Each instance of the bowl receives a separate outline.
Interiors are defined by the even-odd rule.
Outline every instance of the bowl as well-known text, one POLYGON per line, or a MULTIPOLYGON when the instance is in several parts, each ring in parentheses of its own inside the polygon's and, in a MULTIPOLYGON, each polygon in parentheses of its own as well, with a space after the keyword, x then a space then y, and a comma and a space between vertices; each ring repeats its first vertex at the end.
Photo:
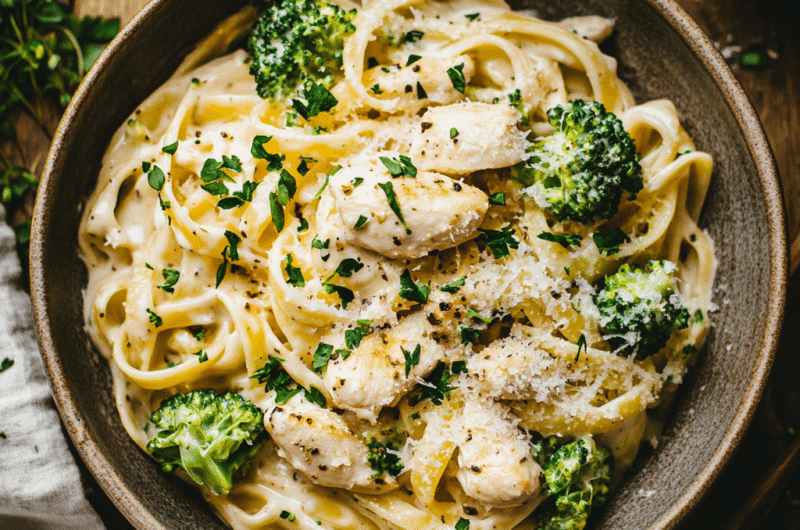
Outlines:
MULTIPOLYGON (((787 281, 787 253, 782 195, 772 156, 755 113, 721 56, 700 30, 672 0, 516 0, 512 7, 534 9, 542 19, 554 20, 571 15, 594 14, 617 18, 616 31, 603 48, 619 60, 619 71, 639 102, 665 97, 675 102, 683 124, 700 149, 714 154, 715 171, 700 224, 715 242, 719 265, 714 296, 721 309, 712 316, 715 323, 703 353, 681 387, 657 448, 641 461, 639 472, 618 487, 596 521, 596 528, 675 528, 697 506, 733 453, 749 423, 768 377, 781 325, 787 281)), ((121 425, 114 403, 109 367, 90 342, 84 329, 82 305, 87 272, 78 254, 78 228, 83 202, 95 185, 103 154, 113 133, 134 108, 167 79, 190 49, 222 19, 246 4, 241 0, 154 0, 114 40, 76 92, 56 134, 40 186, 33 223, 31 249, 31 290, 40 345, 61 416, 82 458, 111 499, 136 528, 145 529, 225 528, 196 490, 158 471, 158 467, 130 440, 121 425)))

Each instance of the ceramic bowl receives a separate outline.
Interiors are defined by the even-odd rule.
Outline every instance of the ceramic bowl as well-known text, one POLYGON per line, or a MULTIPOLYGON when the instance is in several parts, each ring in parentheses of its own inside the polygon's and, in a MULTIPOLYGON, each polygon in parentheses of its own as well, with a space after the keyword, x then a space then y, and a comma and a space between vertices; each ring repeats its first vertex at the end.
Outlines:
MULTIPOLYGON (((511 4, 516 8, 534 8, 541 18, 553 20, 572 15, 595 14, 617 18, 616 31, 603 48, 619 60, 619 72, 639 101, 667 97, 676 103, 683 124, 700 149, 714 154, 715 168, 701 223, 713 239, 719 260, 715 298, 720 307, 704 353, 681 387, 657 449, 643 460, 640 471, 617 489, 596 521, 596 528, 618 529, 675 528, 691 512, 727 463, 750 420, 765 384, 780 330, 787 279, 785 224, 780 186, 766 140, 755 113, 721 56, 700 30, 672 0, 520 0, 511 4)), ((95 185, 102 157, 112 134, 140 102, 164 82, 195 43, 245 3, 241 0, 155 0, 116 38, 77 91, 56 135, 39 191, 31 242, 31 289, 40 344, 63 421, 81 456, 107 494, 135 527, 142 529, 225 529, 196 490, 158 471, 158 467, 128 438, 116 414, 108 365, 91 345, 84 328, 82 306, 87 273, 78 255, 78 229, 82 204, 95 185)))

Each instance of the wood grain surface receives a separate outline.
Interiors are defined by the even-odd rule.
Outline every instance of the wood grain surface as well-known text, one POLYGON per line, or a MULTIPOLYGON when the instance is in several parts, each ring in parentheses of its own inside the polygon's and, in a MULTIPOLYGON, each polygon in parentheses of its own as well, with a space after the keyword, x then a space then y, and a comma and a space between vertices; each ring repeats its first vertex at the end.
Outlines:
MULTIPOLYGON (((790 239, 800 237, 800 36, 796 27, 800 17, 800 2, 775 0, 677 0, 720 49, 754 105, 773 150, 783 185, 790 239), (752 44, 762 46, 770 56, 770 66, 761 70, 747 70, 739 66, 740 55, 752 44)), ((796 354, 800 338, 800 330, 796 324, 800 315, 800 281, 796 277, 791 283, 784 330, 770 383, 753 423, 737 454, 704 502, 683 528, 769 528, 779 530, 800 528, 800 475, 794 472, 794 466, 785 464, 786 456, 800 454, 800 360, 796 354), (767 484, 778 484, 778 488, 766 488, 767 484)), ((75 14, 120 17, 124 26, 149 0, 74 0, 75 14)), ((101 512, 110 529, 127 527, 96 485, 90 499, 101 512)), ((87 473, 86 480, 93 483, 87 473)))

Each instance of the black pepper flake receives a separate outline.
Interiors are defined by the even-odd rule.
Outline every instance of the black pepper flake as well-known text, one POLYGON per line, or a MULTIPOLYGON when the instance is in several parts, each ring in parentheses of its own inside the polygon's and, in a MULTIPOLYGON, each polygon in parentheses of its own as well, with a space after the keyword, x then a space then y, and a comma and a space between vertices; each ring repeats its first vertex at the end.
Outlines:
POLYGON ((462 191, 462 187, 459 182, 454 182, 453 185, 453 190, 457 192, 458 192, 462 191))
POLYGON ((405 89, 405 93, 410 93, 414 90, 413 89, 412 85, 406 85, 405 89))
POLYGON ((697 238, 696 233, 695 235, 694 233, 690 235, 689 238, 691 242, 695 242, 697 238))
POLYGON ((429 129, 433 126, 432 122, 421 122, 421 129, 423 132, 429 129))
POLYGON ((440 302, 439 305, 440 310, 444 312, 449 311, 451 308, 450 304, 445 302, 440 302))
POLYGON ((397 246, 401 246, 402 244, 401 240, 396 236, 394 236, 393 239, 393 243, 397 246))
POLYGON ((478 511, 476 508, 469 506, 463 506, 463 510, 466 515, 472 516, 476 516, 478 515, 478 511))
POLYGON ((554 290, 549 294, 555 299, 559 299, 561 296, 561 294, 554 290))
POLYGON ((470 469, 474 472, 477 473, 481 472, 481 467, 476 465, 472 465, 470 469))
POLYGON ((415 65, 412 67, 412 71, 416 73, 417 73, 421 70, 420 65, 415 65))
POLYGON ((367 114, 368 118, 373 120, 378 118, 380 117, 380 113, 379 111, 375 109, 371 109, 367 114))

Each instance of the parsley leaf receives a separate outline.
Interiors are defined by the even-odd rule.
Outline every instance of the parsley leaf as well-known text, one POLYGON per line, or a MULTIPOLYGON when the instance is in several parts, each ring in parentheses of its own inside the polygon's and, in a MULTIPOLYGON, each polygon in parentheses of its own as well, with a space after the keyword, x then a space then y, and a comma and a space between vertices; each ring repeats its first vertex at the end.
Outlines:
POLYGON ((361 184, 363 183, 364 179, 361 177, 356 177, 353 181, 353 188, 357 187, 361 184))
POLYGON ((465 345, 469 343, 474 343, 480 336, 480 331, 468 326, 460 325, 457 327, 460 337, 460 342, 465 345))
POLYGON ((286 261, 287 263, 285 268, 288 278, 287 283, 295 287, 305 287, 305 280, 302 273, 301 269, 292 265, 292 256, 290 253, 286 255, 286 261))
POLYGON ((265 391, 276 390, 276 403, 281 404, 287 402, 291 397, 304 390, 290 376, 281 365, 285 360, 277 357, 270 356, 269 359, 262 368, 253 373, 252 378, 265 385, 265 391))
POLYGON ((230 158, 223 154, 222 159, 222 167, 238 173, 242 173, 242 168, 240 159, 235 155, 230 158))
POLYGON ((291 512, 284 510, 279 514, 280 518, 284 519, 290 522, 294 522, 296 518, 296 516, 291 512))
POLYGON ((454 89, 463 94, 465 93, 466 83, 463 71, 464 63, 448 69, 447 73, 450 78, 453 85, 454 89))
POLYGON ((316 238, 316 235, 312 240, 311 244, 312 248, 321 250, 322 249, 328 249, 329 247, 330 240, 326 239, 324 242, 316 238))
POLYGON ((450 369, 452 374, 459 374, 468 372, 466 361, 460 360, 462 361, 454 361, 451 365, 450 369))
POLYGON ((345 287, 336 285, 335 284, 325 283, 324 285, 327 294, 332 294, 336 293, 339 297, 341 301, 343 309, 346 309, 349 303, 354 300, 354 295, 353 291, 345 287))
POLYGON ((392 177, 407 176, 412 177, 416 177, 417 173, 416 167, 414 166, 410 157, 404 155, 400 155, 399 160, 386 157, 379 157, 380 160, 389 171, 392 177))
POLYGON ((405 269, 400 278, 400 285, 399 296, 404 299, 410 301, 425 304, 428 300, 428 296, 431 288, 420 282, 414 282, 408 269, 405 269))
POLYGON ((703 313, 701 309, 697 309, 693 316, 692 323, 695 324, 701 323, 705 320, 704 319, 703 313))
POLYGON ((223 196, 229 194, 229 190, 225 184, 221 182, 213 182, 201 186, 201 188, 210 194, 216 196, 223 196))
POLYGON ((363 228, 363 226, 367 224, 368 220, 368 219, 365 215, 360 215, 359 218, 353 228, 354 230, 358 230, 362 228, 363 228))
POLYGON ((161 317, 157 315, 154 311, 148 308, 147 307, 147 312, 149 316, 149 322, 153 323, 156 328, 161 327, 159 326, 163 325, 163 321, 161 317))
POLYGON ((321 407, 325 407, 327 403, 327 400, 319 389, 311 385, 308 389, 304 389, 304 396, 307 400, 320 406, 321 407))
POLYGON ((296 192, 296 182, 293 176, 287 170, 282 170, 280 174, 279 181, 277 187, 277 194, 279 202, 284 206, 287 206, 289 200, 293 197, 296 192))
POLYGON ((202 182, 209 183, 221 179, 225 179, 232 182, 233 180, 226 173, 221 170, 224 163, 211 158, 205 160, 204 165, 201 171, 200 176, 202 182))
POLYGON ((299 219, 299 225, 297 229, 297 232, 302 232, 308 229, 309 228, 309 224, 307 220, 301 217, 299 219))
POLYGON ((179 145, 179 141, 175 141, 174 143, 162 147, 162 152, 166 153, 167 154, 174 155, 179 145))
POLYGON ((316 200, 320 198, 323 192, 327 186, 329 182, 330 177, 332 176, 342 168, 341 166, 336 166, 330 170, 326 175, 325 181, 313 199, 316 200))
POLYGON ((452 127, 449 132, 449 136, 452 140, 453 139, 459 136, 459 131, 454 127, 452 127))
POLYGON ((400 207, 391 182, 387 182, 378 184, 384 192, 390 207, 400 221, 405 230, 406 234, 411 234, 411 230, 406 223, 401 211, 400 207))
POLYGON ((322 85, 308 79, 303 86, 301 96, 306 100, 306 104, 297 99, 292 99, 291 105, 303 118, 307 120, 311 117, 317 116, 322 112, 327 112, 334 108, 339 101, 322 85))
POLYGON ((242 190, 234 192, 234 196, 240 199, 245 202, 251 202, 252 200, 255 189, 258 187, 259 183, 252 181, 244 181, 242 190))
POLYGON ((352 277, 353 274, 359 271, 364 267, 364 263, 356 259, 350 258, 346 258, 337 266, 334 272, 331 276, 332 279, 333 275, 338 275, 343 278, 347 278, 352 277))
POLYGON ((469 520, 462 517, 458 521, 455 526, 455 530, 469 530, 470 526, 470 522, 469 520))
POLYGON ((364 337, 372 333, 372 331, 368 324, 364 326, 359 323, 359 326, 345 331, 345 343, 347 348, 352 350, 358 347, 361 343, 364 337))
POLYGON ((321 374, 330 359, 333 352, 333 346, 325 343, 319 343, 314 353, 312 367, 314 371, 321 374))
POLYGON ((498 205, 502 206, 506 204, 504 192, 497 192, 489 196, 489 204, 498 205))
POLYGON ((582 333, 579 338, 577 345, 578 348, 577 353, 575 358, 575 362, 578 362, 581 351, 582 347, 583 348, 585 353, 588 353, 588 346, 586 338, 584 334, 582 333))
POLYGON ((193 334, 193 336, 197 341, 201 341, 204 337, 206 333, 206 329, 204 328, 200 328, 197 332, 193 334))
POLYGON ((223 261, 218 268, 216 274, 216 282, 215 286, 217 289, 225 277, 227 270, 228 262, 227 258, 223 252, 223 261))
POLYGON ((164 285, 158 286, 156 287, 166 292, 170 293, 174 293, 174 286, 178 281, 180 276, 180 272, 176 270, 172 269, 162 269, 162 275, 165 281, 164 285))
POLYGON ((487 245, 495 259, 503 258, 510 254, 509 247, 513 249, 517 249, 519 245, 519 241, 514 236, 514 229, 510 228, 504 228, 499 230, 477 229, 482 233, 478 238, 487 245))
POLYGON ((424 383, 422 384, 420 393, 414 396, 409 399, 409 405, 414 406, 423 401, 429 399, 436 405, 441 405, 442 402, 455 387, 448 386, 451 380, 451 375, 443 363, 439 363, 435 369, 424 379, 424 383))
POLYGON ((482 314, 473 307, 469 307, 466 312, 468 316, 474 319, 482 322, 488 324, 492 322, 492 318, 483 316, 482 314))
POLYGON ((14 361, 13 360, 9 358, 5 358, 1 363, 0 361, 0 374, 14 365, 14 361))
POLYGON ((165 177, 163 171, 157 166, 153 165, 148 172, 148 182, 151 188, 159 192, 161 191, 164 185, 165 181, 165 177))
POLYGON ((283 230, 285 221, 284 216, 284 211, 282 205, 280 204, 278 196, 274 192, 270 192, 269 196, 270 212, 272 219, 277 231, 280 232, 283 230))
POLYGON ((413 54, 410 54, 408 58, 407 62, 405 66, 409 66, 422 58, 421 56, 413 54))
POLYGON ((194 354, 198 355, 198 359, 199 363, 207 362, 208 358, 207 352, 203 350, 199 350, 199 351, 194 354))
POLYGON ((367 444, 369 451, 367 458, 369 464, 373 471, 373 477, 377 477, 386 473, 392 476, 397 476, 403 470, 404 466, 397 451, 399 448, 397 442, 389 441, 382 443, 374 438, 370 438, 367 444))
POLYGON ((608 256, 618 253, 620 249, 620 245, 624 243, 627 237, 621 228, 617 227, 609 231, 593 234, 593 239, 599 251, 606 254, 608 256))
POLYGON ((416 88, 417 96, 419 100, 426 99, 427 99, 427 94, 423 87, 419 81, 417 81, 416 88))
POLYGON ((251 153, 254 158, 266 160, 268 164, 267 170, 273 172, 282 170, 282 163, 286 156, 282 154, 270 154, 265 150, 264 145, 272 139, 272 136, 258 135, 253 138, 251 149, 251 153))
POLYGON ((231 261, 239 261, 238 250, 238 246, 241 241, 241 238, 233 232, 226 230, 224 234, 230 245, 227 248, 227 254, 231 261))
POLYGON ((298 173, 302 176, 305 176, 309 172, 308 163, 311 162, 315 162, 314 158, 309 157, 301 156, 301 161, 297 169, 298 173))
POLYGON ((466 14, 464 15, 468 20, 473 21, 479 17, 481 13, 477 12, 476 13, 466 14))
POLYGON ((370 89, 374 94, 379 95, 383 93, 383 91, 380 87, 378 83, 375 83, 370 89))
POLYGON ((462 278, 449 283, 441 287, 440 286, 440 290, 450 293, 455 293, 465 284, 466 276, 462 277, 462 278))
POLYGON ((227 198, 220 199, 217 203, 217 207, 227 210, 240 207, 244 205, 244 201, 238 197, 225 197, 227 198))
POLYGON ((401 346, 401 350, 404 356, 405 360, 405 376, 408 377, 412 368, 417 365, 418 365, 421 351, 421 347, 418 343, 412 353, 401 346))
POLYGON ((574 234, 555 234, 547 232, 541 232, 537 237, 542 240, 559 244, 563 247, 568 249, 572 246, 579 246, 582 239, 580 235, 574 234))
POLYGON ((404 35, 404 40, 410 43, 414 43, 420 40, 424 36, 424 32, 417 30, 411 30, 404 35))

